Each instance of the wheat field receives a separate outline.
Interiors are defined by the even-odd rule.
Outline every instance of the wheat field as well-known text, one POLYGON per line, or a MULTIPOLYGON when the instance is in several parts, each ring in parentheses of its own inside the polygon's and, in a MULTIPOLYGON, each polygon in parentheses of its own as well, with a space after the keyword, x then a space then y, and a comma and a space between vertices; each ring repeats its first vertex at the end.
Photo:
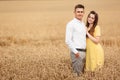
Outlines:
POLYGON ((79 0, 24 0, 0 0, 0 80, 119 80, 120 78, 120 33, 119 29, 120 25, 120 18, 119 20, 120 14, 120 1, 118 0, 98 0, 100 1, 94 0, 83 0, 85 1, 79 0), (98 12, 99 16, 99 25, 101 28, 102 35, 101 38, 101 45, 103 46, 105 57, 105 63, 104 67, 99 70, 95 71, 95 76, 92 76, 91 73, 86 72, 79 77, 73 77, 70 57, 69 50, 65 43, 65 31, 67 22, 69 22, 74 16, 73 12, 74 6, 79 3, 84 4, 85 6, 85 15, 83 19, 86 23, 86 17, 90 10, 94 10, 98 12))

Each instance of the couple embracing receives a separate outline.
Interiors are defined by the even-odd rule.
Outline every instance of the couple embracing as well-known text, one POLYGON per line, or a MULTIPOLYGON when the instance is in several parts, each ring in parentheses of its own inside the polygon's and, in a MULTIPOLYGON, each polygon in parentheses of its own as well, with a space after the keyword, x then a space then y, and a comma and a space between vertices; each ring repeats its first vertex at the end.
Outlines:
POLYGON ((82 20, 84 13, 84 5, 80 4, 79 4, 75 6, 74 11, 74 15, 75 15, 74 19, 69 22, 66 27, 66 36, 65 41, 68 46, 70 50, 71 59, 72 63, 73 73, 74 75, 81 76, 79 75, 85 71, 83 70, 88 71, 94 72, 97 69, 103 66, 104 64, 104 53, 102 48, 99 42, 100 40, 101 33, 100 32, 100 27, 97 25, 98 21, 98 14, 94 11, 90 11, 90 14, 89 12, 86 23, 86 26, 82 20))

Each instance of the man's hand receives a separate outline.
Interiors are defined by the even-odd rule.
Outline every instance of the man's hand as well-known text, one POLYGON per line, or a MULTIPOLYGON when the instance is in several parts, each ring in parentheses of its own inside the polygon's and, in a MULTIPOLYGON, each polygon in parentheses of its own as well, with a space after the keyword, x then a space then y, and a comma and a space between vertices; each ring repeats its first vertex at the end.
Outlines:
POLYGON ((78 57, 80 56, 78 52, 76 55, 75 53, 76 58, 80 58, 78 57))

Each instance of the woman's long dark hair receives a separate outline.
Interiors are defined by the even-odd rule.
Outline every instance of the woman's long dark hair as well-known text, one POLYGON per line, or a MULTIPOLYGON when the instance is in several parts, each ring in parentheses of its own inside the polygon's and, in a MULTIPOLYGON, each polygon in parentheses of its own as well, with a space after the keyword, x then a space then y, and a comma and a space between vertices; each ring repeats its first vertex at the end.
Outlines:
POLYGON ((93 26, 89 31, 90 34, 93 35, 95 27, 97 26, 98 20, 98 14, 94 11, 90 11, 90 12, 87 17, 87 21, 86 26, 89 27, 88 18, 90 15, 91 14, 95 15, 95 21, 93 22, 93 26))

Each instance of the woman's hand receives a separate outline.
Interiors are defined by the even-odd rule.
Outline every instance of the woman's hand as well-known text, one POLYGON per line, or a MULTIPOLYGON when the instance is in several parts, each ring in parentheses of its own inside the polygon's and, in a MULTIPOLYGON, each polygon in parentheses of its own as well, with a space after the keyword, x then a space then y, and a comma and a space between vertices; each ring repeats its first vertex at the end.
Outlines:
POLYGON ((87 36, 89 33, 88 32, 88 28, 86 26, 86 32, 87 36))
POLYGON ((86 31, 87 33, 87 27, 85 27, 86 31))

